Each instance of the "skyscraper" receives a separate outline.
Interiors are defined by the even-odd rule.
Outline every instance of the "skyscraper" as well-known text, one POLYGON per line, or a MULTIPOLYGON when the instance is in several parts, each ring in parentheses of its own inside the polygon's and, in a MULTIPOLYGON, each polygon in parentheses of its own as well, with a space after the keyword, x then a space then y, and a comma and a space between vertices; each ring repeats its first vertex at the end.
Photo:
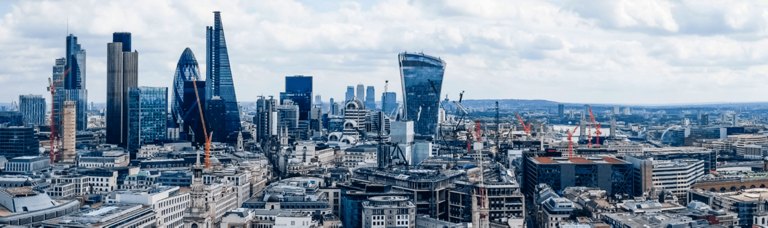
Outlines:
POLYGON ((362 84, 358 84, 356 87, 356 93, 355 98, 360 101, 363 102, 365 98, 365 86, 362 84))
POLYGON ((565 114, 564 109, 564 104, 558 104, 558 117, 563 118, 565 114))
POLYGON ((366 90, 365 105, 367 109, 372 110, 376 110, 375 97, 375 90, 374 86, 367 86, 366 90))
MULTIPOLYGON (((77 130, 85 130, 87 127, 87 103, 86 76, 86 52, 77 41, 77 37, 71 34, 66 39, 66 54, 65 59, 66 63, 65 67, 66 73, 62 79, 64 92, 61 95, 65 97, 61 102, 68 100, 75 101, 77 110, 76 123, 77 130)), ((62 83, 56 86, 61 87, 62 83)))
POLYGON ((126 40, 126 36, 131 37, 120 32, 119 35, 112 37, 119 39, 107 44, 107 96, 106 119, 106 126, 107 134, 106 139, 107 143, 124 146, 126 145, 128 129, 128 106, 127 108, 128 93, 131 88, 137 87, 138 75, 138 52, 125 52, 123 46, 123 42, 130 43, 130 39, 126 40))
POLYGON ((77 114, 76 103, 75 101, 65 101, 62 116, 63 120, 62 131, 62 138, 63 146, 62 161, 70 163, 75 161, 76 153, 75 149, 76 145, 76 118, 77 114))
POLYGON ((132 48, 131 47, 131 33, 127 32, 117 32, 113 33, 113 42, 118 42, 122 43, 122 51, 125 52, 131 52, 132 48))
POLYGON ((345 94, 345 98, 344 102, 349 101, 353 99, 354 99, 355 95, 355 90, 353 86, 347 86, 346 92, 345 94))
POLYGON ((397 109, 398 105, 397 104, 397 97, 395 92, 386 92, 382 94, 381 102, 382 104, 382 111, 389 116, 393 118, 397 113, 395 113, 397 109))
POLYGON ((157 143, 165 141, 166 137, 166 120, 168 103, 167 102, 167 87, 145 87, 134 87, 129 89, 128 98, 128 114, 129 124, 127 149, 129 150, 132 159, 136 158, 136 153, 141 145, 149 143, 157 143))
POLYGON ((28 126, 40 126, 45 125, 46 108, 45 99, 40 95, 19 95, 19 111, 22 113, 23 117, 24 124, 28 126))
POLYGON ((280 100, 282 104, 286 100, 290 100, 299 107, 299 121, 308 120, 309 113, 312 106, 312 90, 313 86, 312 76, 297 75, 293 76, 285 76, 285 91, 280 93, 280 100))
MULTIPOLYGON (((223 105, 223 110, 216 110, 213 112, 223 113, 223 118, 220 125, 210 125, 211 131, 215 131, 223 139, 230 138, 235 139, 229 135, 236 136, 241 127, 237 101, 235 91, 225 38, 220 13, 219 11, 214 11, 214 25, 206 27, 206 76, 206 92, 205 94, 207 103, 215 98, 219 99, 223 105)), ((208 107, 222 107, 222 106, 207 104, 208 107)))
MULTIPOLYGON (((200 81, 199 68, 198 64, 194 55, 190 48, 186 48, 180 56, 174 75, 171 113, 173 126, 168 126, 179 130, 179 139, 190 140, 189 133, 191 128, 200 126, 189 126, 201 124, 192 120, 199 120, 199 113, 198 109, 197 98, 194 93, 194 88, 186 89, 185 84, 193 87, 193 81, 200 81), (186 100, 188 98, 191 100, 186 100)), ((201 100, 205 99, 204 93, 204 87, 197 90, 201 100)), ((203 85, 204 82, 197 82, 203 85)))
POLYGON ((434 135, 437 130, 440 95, 441 91, 445 67, 445 62, 439 58, 419 53, 404 53, 399 54, 399 61, 402 85, 403 85, 403 112, 406 119, 414 122, 414 132, 418 135, 434 135))
POLYGON ((277 134, 277 122, 276 120, 277 116, 275 108, 277 104, 276 100, 271 97, 267 98, 260 96, 257 101, 256 106, 256 114, 253 118, 253 122, 256 126, 256 138, 258 142, 263 142, 267 140, 272 136, 277 134))

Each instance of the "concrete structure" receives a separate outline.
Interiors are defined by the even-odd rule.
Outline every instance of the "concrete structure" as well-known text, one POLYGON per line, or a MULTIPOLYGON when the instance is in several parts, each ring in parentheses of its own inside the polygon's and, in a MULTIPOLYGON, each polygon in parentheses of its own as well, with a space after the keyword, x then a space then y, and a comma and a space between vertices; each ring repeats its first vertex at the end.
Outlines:
POLYGON ((30 174, 39 172, 44 171, 50 169, 50 163, 49 159, 44 157, 38 156, 21 156, 23 157, 18 157, 8 160, 5 164, 5 173, 17 173, 30 174))
POLYGON ((71 101, 64 101, 64 110, 62 116, 62 142, 63 146, 61 154, 61 161, 69 163, 73 163, 75 159, 76 153, 76 111, 75 102, 71 101))
POLYGON ((45 221, 41 226, 45 228, 83 228, 87 227, 98 228, 123 227, 153 227, 156 223, 155 214, 151 207, 137 204, 105 204, 98 208, 85 210, 71 215, 55 219, 45 221))
POLYGON ((610 214, 604 214, 604 220, 613 227, 639 228, 648 227, 698 227, 696 222, 691 218, 686 216, 674 214, 666 213, 633 214, 629 213, 614 213, 610 214))
POLYGON ((641 159, 629 156, 626 160, 632 163, 634 170, 635 192, 640 193, 648 193, 652 191, 669 191, 676 195, 681 205, 687 202, 688 191, 695 182, 705 175, 704 165, 704 161, 693 159, 662 160, 646 159, 641 159))
POLYGON ((536 185, 541 184, 546 184, 556 191, 561 191, 567 187, 573 186, 598 187, 607 191, 609 195, 622 194, 630 196, 636 195, 631 177, 633 169, 631 163, 609 156, 601 157, 528 157, 525 164, 523 184, 523 189, 529 191, 524 194, 532 195, 536 185))
POLYGON ((415 161, 419 160, 419 162, 429 156, 417 155, 413 154, 414 140, 414 121, 396 121, 391 123, 390 138, 391 142, 396 143, 404 153, 410 164, 416 165, 415 161), (419 159, 414 159, 414 157, 419 158, 419 159))
POLYGON ((117 191, 110 194, 106 201, 107 203, 126 204, 139 204, 151 207, 154 212, 154 217, 156 221, 155 226, 160 227, 176 228, 183 227, 182 219, 187 208, 190 202, 190 196, 187 190, 183 190, 175 186, 173 187, 154 187, 143 190, 131 190, 117 191))
POLYGON ((130 88, 137 87, 138 79, 138 52, 127 50, 122 46, 130 42, 130 37, 118 35, 113 37, 113 42, 107 44, 107 86, 106 127, 107 132, 106 137, 106 143, 124 146, 127 140, 128 126, 128 95, 130 88))
POLYGON ((710 206, 713 209, 721 209, 737 213, 738 219, 738 225, 745 227, 751 227, 756 216, 759 216, 761 211, 766 211, 766 207, 768 196, 768 189, 762 188, 755 188, 738 191, 724 192, 711 192, 699 189, 694 189, 690 190, 690 196, 689 201, 698 201, 710 206))
POLYGON ((414 228, 416 225, 415 221, 416 213, 415 206, 407 197, 397 196, 376 196, 368 199, 368 201, 362 203, 362 226, 368 228, 391 227, 397 227, 414 228))
MULTIPOLYGON (((483 187, 485 190, 488 203, 488 221, 497 224, 506 224, 508 220, 518 218, 520 219, 525 218, 525 200, 518 184, 512 181, 502 182, 488 179, 484 181, 483 187)), ((474 194, 479 191, 480 183, 472 183, 464 181, 455 181, 456 187, 450 190, 448 197, 449 199, 449 221, 457 223, 472 223, 473 201, 472 199, 474 194)))
POLYGON ((36 225, 48 219, 54 219, 77 211, 80 205, 78 201, 74 200, 52 200, 47 194, 38 192, 29 187, 12 187, 0 189, 0 204, 3 208, 0 208, 0 224, 5 225, 29 226, 36 225))
POLYGON ((93 152, 83 153, 77 158, 77 166, 85 168, 97 168, 120 167, 127 167, 130 161, 128 154, 121 150, 114 150, 110 151, 97 151, 93 152))

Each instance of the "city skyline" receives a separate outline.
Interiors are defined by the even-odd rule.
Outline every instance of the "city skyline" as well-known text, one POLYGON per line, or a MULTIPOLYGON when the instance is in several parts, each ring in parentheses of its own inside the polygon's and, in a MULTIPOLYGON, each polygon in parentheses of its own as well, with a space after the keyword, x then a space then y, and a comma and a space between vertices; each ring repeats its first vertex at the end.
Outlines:
POLYGON ((79 37, 78 42, 87 50, 88 100, 98 103, 105 102, 106 69, 106 51, 103 46, 115 31, 132 32, 136 48, 141 52, 139 85, 171 87, 178 54, 188 46, 196 53, 205 53, 205 26, 210 24, 210 12, 218 10, 226 14, 229 51, 236 90, 241 101, 255 101, 258 95, 277 95, 285 75, 313 75, 317 81, 315 93, 341 101, 347 84, 375 85, 381 92, 385 81, 400 84, 395 54, 403 51, 420 52, 441 57, 451 66, 446 69, 443 96, 456 100, 460 91, 467 91, 466 98, 542 99, 566 102, 644 104, 737 102, 767 101, 768 93, 761 90, 768 82, 763 76, 765 55, 758 52, 768 44, 760 38, 765 35, 766 21, 759 16, 767 8, 754 2, 738 1, 725 5, 709 6, 705 3, 656 1, 643 3, 606 1, 588 7, 569 2, 523 1, 513 5, 502 1, 482 1, 466 7, 460 2, 435 3, 418 1, 365 1, 357 3, 316 3, 298 2, 256 3, 264 5, 242 5, 235 1, 216 5, 205 3, 186 6, 184 2, 145 2, 139 5, 128 2, 94 2, 95 7, 84 7, 68 2, 0 2, 0 47, 7 51, 0 62, 0 82, 18 85, 0 92, 0 101, 7 102, 17 99, 18 94, 44 94, 52 56, 65 56, 63 40, 69 32, 79 37), (161 9, 151 14, 141 7, 161 9), (411 15, 407 21, 399 21, 401 15, 411 15), (137 15, 121 17, 127 11, 137 15), (175 38, 174 42, 166 42, 169 35, 175 38), (698 23, 695 18, 708 18, 698 23), (64 13, 76 9, 78 13, 64 13))

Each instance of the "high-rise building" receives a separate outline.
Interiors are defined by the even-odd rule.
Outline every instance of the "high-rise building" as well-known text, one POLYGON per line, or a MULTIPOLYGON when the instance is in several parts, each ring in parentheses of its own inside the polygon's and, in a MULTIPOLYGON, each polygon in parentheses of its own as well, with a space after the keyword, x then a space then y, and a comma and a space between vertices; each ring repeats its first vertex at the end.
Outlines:
POLYGON ((63 88, 64 83, 63 79, 66 68, 66 58, 57 58, 52 68, 52 72, 51 83, 54 88, 54 95, 52 100, 53 106, 51 111, 51 115, 55 132, 59 137, 61 130, 61 116, 63 112, 63 104, 65 100, 67 90, 63 88))
POLYGON ((271 97, 267 98, 261 96, 257 99, 256 108, 256 113, 253 118, 253 122, 256 126, 256 135, 254 138, 259 142, 263 142, 269 139, 273 136, 276 136, 278 129, 276 118, 277 116, 276 109, 277 101, 271 97))
POLYGON ((362 84, 358 84, 356 87, 356 93, 355 97, 356 99, 362 101, 360 102, 364 102, 365 96, 365 86, 362 84))
POLYGON ((670 191, 672 194, 676 195, 680 203, 688 203, 688 191, 695 182, 705 175, 704 161, 696 159, 657 160, 650 158, 636 157, 628 156, 627 161, 632 163, 634 170, 635 192, 639 193, 648 193, 654 190, 670 191))
POLYGON ((8 159, 23 156, 40 156, 39 147, 39 141, 35 135, 35 129, 31 127, 14 126, 8 127, 4 126, 0 126, 0 156, 4 156, 8 159))
MULTIPOLYGON (((206 81, 185 81, 183 87, 183 94, 181 106, 189 108, 186 113, 182 113, 183 121, 183 126, 186 137, 184 139, 192 141, 199 145, 203 144, 205 141, 202 122, 200 113, 202 113, 206 110, 205 95, 205 89, 206 81), (200 99, 200 104, 198 104, 198 96, 200 99)), ((206 124, 211 125, 206 122, 206 124)))
POLYGON ((436 134, 438 122, 438 117, 440 97, 445 67, 445 62, 439 58, 419 53, 404 53, 399 54, 399 61, 401 77, 403 85, 403 113, 406 119, 414 122, 414 130, 417 135, 432 135, 436 134))
POLYGON ((563 116, 564 118, 564 104, 558 104, 558 117, 562 118, 563 116))
POLYGON ((395 92, 384 92, 382 95, 381 101, 382 105, 382 111, 386 114, 392 118, 397 114, 396 111, 398 107, 397 102, 397 97, 395 92))
POLYGON ((64 107, 62 116, 63 120, 62 131, 62 136, 63 150, 61 160, 64 162, 71 163, 75 161, 76 153, 76 115, 77 117, 76 102, 74 101, 64 101, 64 107))
POLYGON ((345 102, 350 100, 354 99, 355 95, 355 90, 354 86, 347 86, 346 92, 345 95, 345 102))
POLYGON ((312 93, 313 83, 312 76, 297 75, 293 76, 285 76, 285 91, 280 93, 280 100, 282 104, 286 100, 290 100, 299 107, 299 120, 303 121, 305 120, 309 120, 309 113, 312 107, 312 93))
POLYGON ((138 52, 125 52, 123 46, 123 42, 130 43, 130 39, 126 40, 125 37, 131 37, 123 33, 119 33, 112 42, 107 44, 107 96, 106 119, 106 139, 107 143, 125 146, 127 141, 128 125, 128 105, 127 107, 128 93, 131 88, 137 87, 138 77, 138 52))
MULTIPOLYGON (((193 125, 199 125, 199 123, 193 122, 193 119, 197 120, 200 116, 197 101, 197 97, 195 94, 194 87, 190 89, 186 89, 185 85, 189 84, 190 88, 194 85, 194 81, 200 81, 199 66, 193 53, 190 48, 186 48, 181 55, 177 64, 174 77, 172 93, 171 122, 172 126, 168 127, 178 129, 180 139, 186 140, 190 140, 189 136, 189 132, 193 125)), ((205 99, 204 92, 204 88, 197 91, 201 101, 205 99)), ((205 82, 199 82, 201 85, 205 82)))
POLYGON ((127 32, 117 32, 113 33, 113 42, 118 42, 122 43, 122 51, 125 52, 130 52, 132 51, 131 44, 131 33, 127 32))
POLYGON ((372 86, 367 86, 366 90, 365 105, 367 109, 372 110, 376 110, 375 95, 375 88, 372 86))
MULTIPOLYGON (((391 129, 390 134, 391 142, 396 144, 404 154, 410 163, 414 161, 413 157, 420 157, 425 158, 429 155, 421 156, 416 156, 413 154, 414 136, 414 125, 412 121, 396 121, 391 123, 391 129)), ((417 163, 413 163, 414 165, 417 163)))
MULTIPOLYGON (((59 102, 64 102, 64 100, 70 100, 77 102, 76 106, 77 116, 76 118, 77 130, 85 130, 87 127, 87 103, 86 76, 86 52, 77 41, 77 37, 71 34, 66 38, 65 72, 62 79, 64 92, 62 94, 65 98, 59 102)), ((62 83, 56 86, 61 87, 62 83)))
POLYGON ((624 194, 631 197, 636 195, 631 177, 633 171, 631 163, 609 156, 602 157, 529 157, 525 160, 524 171, 523 189, 525 194, 530 195, 534 194, 535 186, 539 184, 547 184, 554 190, 559 192, 568 187, 574 186, 597 187, 606 190, 608 194, 612 195, 619 194, 624 194))
POLYGON ((129 124, 127 148, 131 154, 131 160, 136 158, 136 152, 142 145, 150 143, 157 143, 165 141, 166 137, 166 120, 168 104, 167 101, 167 87, 145 87, 134 87, 129 90, 128 99, 128 116, 129 124))
POLYGON ((23 116, 23 121, 25 125, 30 126, 40 126, 45 125, 46 110, 46 106, 45 99, 40 95, 19 95, 19 110, 23 116))
MULTIPOLYGON (((206 89, 206 102, 218 98, 223 104, 223 110, 215 110, 223 114, 220 125, 209 125, 212 131, 221 137, 213 137, 219 139, 235 139, 237 132, 241 130, 239 109, 236 97, 234 85, 221 17, 219 11, 214 11, 214 25, 206 28, 206 89)), ((207 107, 220 107, 222 106, 208 104, 207 107)))

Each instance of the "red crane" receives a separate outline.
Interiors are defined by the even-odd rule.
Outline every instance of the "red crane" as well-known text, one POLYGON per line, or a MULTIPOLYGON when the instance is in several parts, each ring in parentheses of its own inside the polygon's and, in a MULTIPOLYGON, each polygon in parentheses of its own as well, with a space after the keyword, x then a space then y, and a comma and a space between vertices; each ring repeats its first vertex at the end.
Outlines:
MULTIPOLYGON (((55 116, 55 101, 56 103, 55 96, 56 88, 57 86, 57 81, 53 80, 54 79, 49 78, 49 84, 48 89, 51 94, 51 107, 50 124, 49 122, 50 130, 50 150, 49 155, 50 163, 53 164, 56 159, 56 153, 55 144, 57 136, 56 129, 56 123, 54 118, 55 116)), ((61 80, 58 83, 63 82, 68 74, 70 68, 66 68, 62 74, 61 80)))
POLYGON ((569 157, 570 159, 573 155, 573 143, 572 139, 573 133, 579 128, 578 124, 573 130, 569 131, 567 131, 568 149, 569 157))
MULTIPOLYGON (((600 147, 600 137, 602 132, 600 131, 600 127, 601 127, 600 123, 596 121, 595 117, 592 111, 591 107, 590 106, 589 111, 591 124, 593 125, 595 129, 596 141, 596 147, 600 147)), ((589 145, 591 148, 591 142, 592 140, 591 135, 590 133, 590 138, 589 145)))
POLYGON ((525 133, 529 135, 530 135, 531 129, 531 125, 526 125, 526 124, 521 116, 517 113, 516 112, 516 117, 522 126, 525 133))
POLYGON ((207 130, 203 112, 202 109, 200 100, 197 87, 196 79, 193 76, 193 86, 197 102, 197 105, 199 113, 201 120, 201 124, 204 132, 203 132, 205 136, 205 144, 204 148, 205 152, 205 158, 204 160, 206 169, 210 168, 210 145, 212 138, 212 131, 210 135, 207 132, 207 130))

